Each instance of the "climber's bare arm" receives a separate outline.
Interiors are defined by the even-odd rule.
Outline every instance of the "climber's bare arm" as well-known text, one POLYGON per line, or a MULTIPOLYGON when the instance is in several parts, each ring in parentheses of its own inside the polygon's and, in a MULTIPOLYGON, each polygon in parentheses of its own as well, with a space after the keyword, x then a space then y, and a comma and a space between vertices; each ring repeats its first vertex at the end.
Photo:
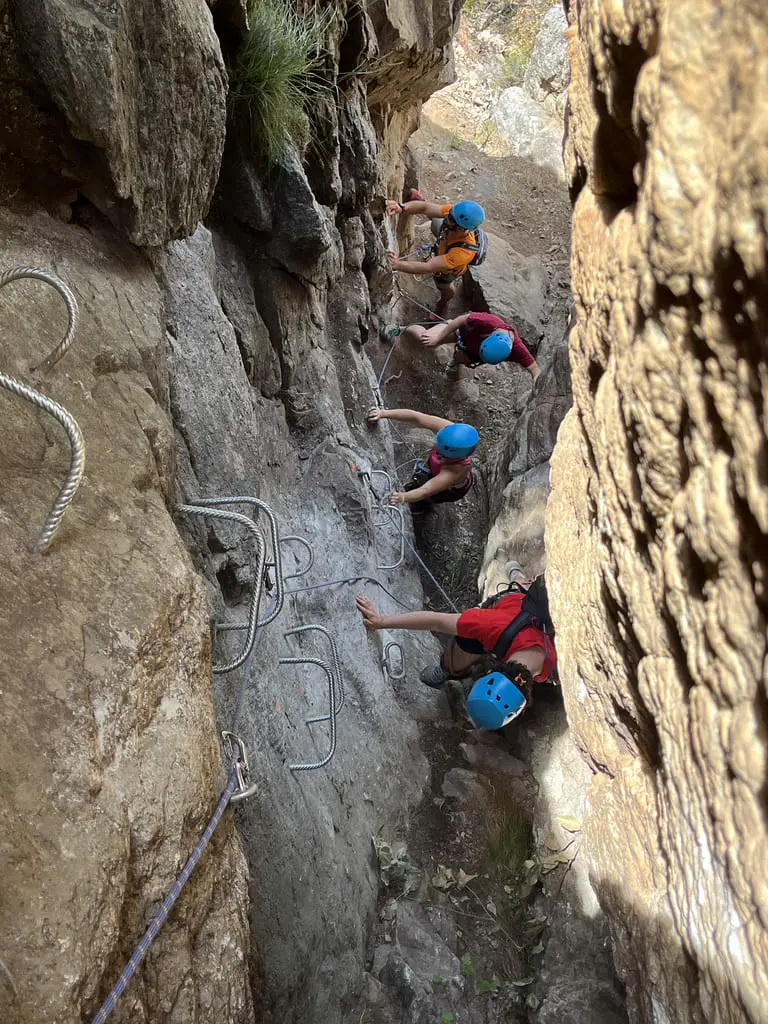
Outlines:
POLYGON ((451 426, 453 421, 408 409, 385 409, 371 408, 367 415, 368 422, 373 423, 383 419, 388 419, 408 423, 413 426, 430 430, 435 433, 447 426, 451 426))
POLYGON ((440 204, 423 200, 412 200, 402 204, 395 200, 388 200, 386 204, 386 211, 388 216, 402 213, 408 215, 424 215, 432 218, 441 216, 441 208, 440 204))
POLYGON ((390 616, 381 615, 368 598, 358 595, 355 600, 358 609, 362 616, 365 627, 369 630, 396 629, 403 629, 425 631, 432 631, 455 636, 459 614, 420 611, 390 616))

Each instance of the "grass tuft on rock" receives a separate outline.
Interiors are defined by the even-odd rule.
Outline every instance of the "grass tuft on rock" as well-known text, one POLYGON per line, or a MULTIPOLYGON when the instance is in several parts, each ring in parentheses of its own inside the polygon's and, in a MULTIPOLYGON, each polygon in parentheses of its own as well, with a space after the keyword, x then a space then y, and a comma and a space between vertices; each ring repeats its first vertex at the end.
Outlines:
POLYGON ((230 69, 230 102, 233 115, 249 146, 252 157, 261 167, 269 167, 277 162, 291 143, 302 149, 309 140, 308 106, 327 89, 321 74, 323 41, 335 14, 333 7, 319 12, 316 7, 305 18, 298 14, 293 0, 252 0, 249 9, 250 27, 230 69))
POLYGON ((491 796, 487 821, 487 849, 490 862, 503 876, 518 878, 523 874, 525 861, 530 857, 533 846, 533 837, 532 826, 529 814, 505 791, 502 784, 491 786, 491 796))

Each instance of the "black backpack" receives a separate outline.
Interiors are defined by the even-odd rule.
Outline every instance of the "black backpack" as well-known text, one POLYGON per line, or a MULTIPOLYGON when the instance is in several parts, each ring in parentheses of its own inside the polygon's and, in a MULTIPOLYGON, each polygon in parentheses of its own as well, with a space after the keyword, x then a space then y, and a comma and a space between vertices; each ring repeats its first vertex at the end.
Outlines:
MULTIPOLYGON (((446 247, 446 252, 456 248, 460 248, 472 251, 474 255, 469 265, 472 266, 480 266, 485 261, 488 251, 488 237, 484 230, 478 228, 474 231, 476 239, 476 244, 459 241, 452 243, 446 247)), ((433 254, 437 256, 440 240, 439 237, 433 248, 433 254)))
MULTIPOLYGON (((549 611, 545 578, 542 574, 532 582, 527 590, 518 583, 512 583, 503 590, 481 604, 481 608, 491 608, 502 598, 511 593, 521 593, 525 594, 520 611, 513 621, 505 628, 492 652, 497 659, 502 660, 511 643, 520 631, 529 626, 533 626, 543 632, 551 641, 554 647, 555 631, 549 611)), ((552 682, 558 682, 556 671, 551 676, 552 682)))

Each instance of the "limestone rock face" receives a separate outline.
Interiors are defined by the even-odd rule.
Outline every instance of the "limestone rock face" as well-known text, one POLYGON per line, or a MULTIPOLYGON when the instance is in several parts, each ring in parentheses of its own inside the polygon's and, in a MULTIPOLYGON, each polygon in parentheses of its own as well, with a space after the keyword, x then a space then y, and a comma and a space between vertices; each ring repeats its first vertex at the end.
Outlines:
POLYGON ((469 267, 467 286, 470 293, 473 309, 490 311, 516 327, 530 350, 536 352, 543 333, 542 321, 545 316, 548 282, 542 261, 536 256, 525 257, 520 254, 503 238, 488 232, 488 253, 485 261, 480 267, 469 267))
POLYGON ((567 57, 567 42, 564 34, 568 26, 562 4, 557 3, 545 14, 538 32, 529 64, 522 83, 527 93, 550 114, 562 116, 565 108, 567 87, 569 80, 569 69, 567 57))
POLYGON ((412 0, 385 0, 380 4, 367 5, 367 12, 359 17, 365 21, 372 60, 372 73, 368 91, 368 102, 373 107, 389 105, 396 109, 413 107, 416 102, 426 99, 435 89, 452 81, 453 73, 451 42, 462 4, 460 0, 431 0, 425 3, 412 0))
POLYGON ((766 535, 768 528, 766 388, 768 132, 762 110, 768 85, 768 13, 760 3, 725 7, 713 0, 668 4, 639 2, 571 5, 568 171, 574 196, 573 284, 579 320, 569 340, 575 405, 561 429, 552 469, 553 490, 547 515, 550 598, 556 622, 567 711, 578 742, 594 771, 586 826, 592 878, 611 921, 616 956, 634 1022, 762 1022, 768 993, 768 923, 765 800, 766 754, 766 535))
POLYGON ((549 117, 542 106, 532 98, 523 87, 514 86, 502 92, 492 118, 493 122, 500 134, 512 147, 515 154, 549 169, 560 179, 564 178, 562 155, 562 124, 549 117))
MULTIPOLYGON (((65 325, 64 306, 53 290, 32 281, 15 282, 0 291, 0 365, 63 404, 79 422, 86 444, 86 477, 47 555, 32 554, 32 544, 70 464, 66 435, 51 418, 2 389, 0 613, 3 653, 0 692, 4 736, 0 758, 0 957, 15 981, 18 999, 0 976, 0 1019, 9 1024, 46 1020, 72 1024, 92 1017, 207 824, 225 782, 213 716, 206 594, 165 506, 173 486, 172 426, 163 408, 168 386, 161 292, 146 263, 97 217, 87 229, 62 225, 41 214, 19 219, 0 211, 4 264, 54 265, 79 298, 81 319, 74 344, 53 370, 41 379, 28 370, 59 341, 65 325)), ((141 971, 114 1012, 115 1021, 189 1020, 251 1021, 247 876, 243 852, 228 811, 141 971)))
POLYGON ((61 133, 62 154, 20 147, 18 138, 5 140, 11 155, 59 174, 81 190, 136 244, 153 245, 190 233, 207 209, 218 175, 225 134, 227 80, 211 14, 204 0, 170 0, 159 5, 143 0, 121 0, 108 6, 96 0, 3 0, 10 45, 17 47, 16 84, 0 101, 16 123, 27 110, 38 118, 65 118, 70 138, 61 133))

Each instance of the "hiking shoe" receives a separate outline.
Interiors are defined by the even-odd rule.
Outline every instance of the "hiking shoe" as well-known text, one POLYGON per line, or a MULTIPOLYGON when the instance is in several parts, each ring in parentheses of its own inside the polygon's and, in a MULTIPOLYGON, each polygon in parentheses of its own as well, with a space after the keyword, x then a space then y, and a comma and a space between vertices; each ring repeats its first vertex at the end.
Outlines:
POLYGON ((419 678, 426 685, 432 688, 440 688, 450 677, 450 673, 445 669, 440 664, 428 666, 421 671, 419 678))
POLYGON ((411 189, 408 195, 408 201, 424 201, 425 198, 421 192, 417 189, 411 189))
POLYGON ((510 583, 528 583, 530 582, 522 569, 520 563, 514 560, 512 560, 505 563, 504 570, 510 583))
POLYGON ((398 337, 403 331, 403 327, 395 324, 384 324, 380 329, 379 335, 381 341, 391 341, 398 337))

